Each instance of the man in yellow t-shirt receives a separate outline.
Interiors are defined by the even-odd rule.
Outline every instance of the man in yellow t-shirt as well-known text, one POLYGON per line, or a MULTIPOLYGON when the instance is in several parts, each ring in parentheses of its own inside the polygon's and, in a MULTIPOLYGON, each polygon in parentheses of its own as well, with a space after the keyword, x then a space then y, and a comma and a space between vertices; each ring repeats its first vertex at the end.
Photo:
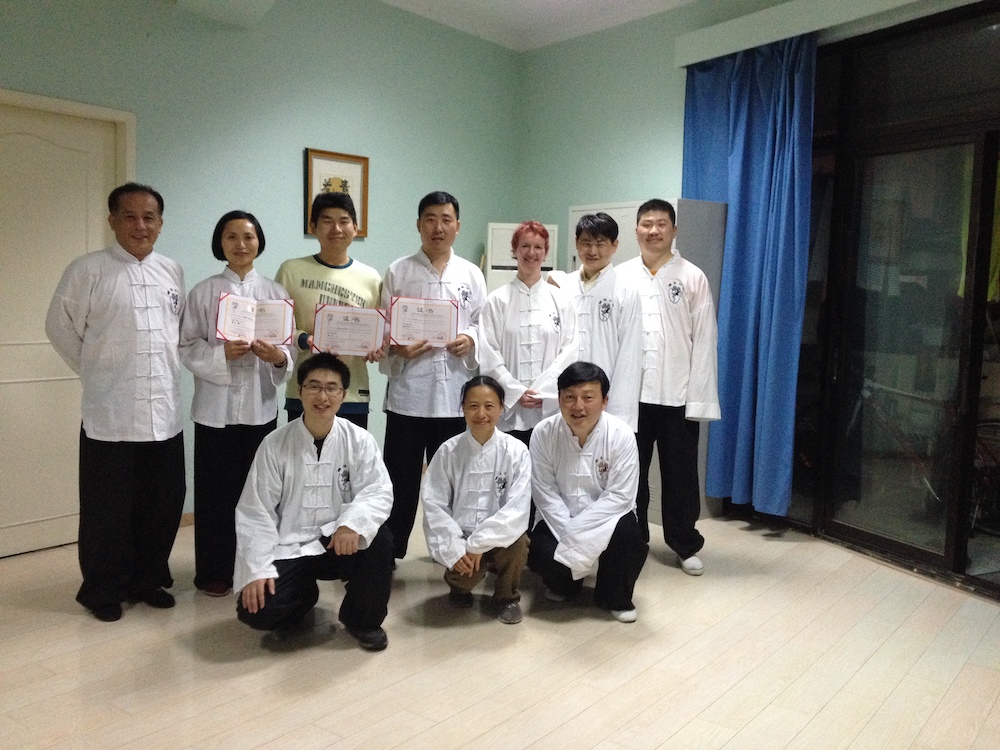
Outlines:
MULTIPOLYGON (((287 260, 280 267, 275 278, 287 291, 295 303, 296 329, 293 342, 297 351, 296 368, 287 388, 285 406, 289 421, 302 415, 302 406, 295 383, 298 365, 310 356, 316 305, 320 303, 377 308, 381 299, 382 276, 371 267, 349 257, 348 250, 357 233, 357 216, 353 200, 346 193, 319 193, 311 206, 309 229, 320 242, 320 252, 316 255, 287 260)), ((375 350, 366 357, 354 356, 341 357, 351 370, 350 387, 337 414, 367 430, 370 395, 366 362, 379 361, 383 350, 375 350)))

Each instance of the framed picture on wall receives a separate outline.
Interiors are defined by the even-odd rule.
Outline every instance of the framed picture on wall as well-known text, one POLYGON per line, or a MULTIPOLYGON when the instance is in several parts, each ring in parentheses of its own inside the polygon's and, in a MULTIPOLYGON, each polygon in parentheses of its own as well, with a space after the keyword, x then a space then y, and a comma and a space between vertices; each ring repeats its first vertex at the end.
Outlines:
POLYGON ((358 224, 357 237, 366 237, 368 226, 368 173, 369 161, 368 157, 306 148, 305 153, 305 194, 304 233, 309 233, 310 210, 315 196, 324 192, 340 192, 349 194, 353 200, 357 212, 358 224))

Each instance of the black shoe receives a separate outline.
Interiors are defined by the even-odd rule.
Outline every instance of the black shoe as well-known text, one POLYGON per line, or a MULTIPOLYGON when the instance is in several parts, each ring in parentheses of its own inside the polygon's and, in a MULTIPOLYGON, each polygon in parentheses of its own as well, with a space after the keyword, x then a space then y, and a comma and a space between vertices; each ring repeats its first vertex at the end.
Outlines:
POLYGON ((472 592, 464 592, 453 589, 448 593, 448 601, 453 607, 462 609, 474 607, 474 598, 472 592))
POLYGON ((160 588, 157 588, 146 591, 141 594, 130 597, 129 602, 142 602, 154 608, 161 609, 168 609, 175 606, 175 598, 169 593, 160 588))
POLYGON ((374 630, 366 631, 363 632, 347 627, 348 632, 357 639, 361 648, 368 651, 381 651, 387 648, 388 641, 385 631, 380 627, 374 630))
POLYGON ((122 606, 118 603, 92 608, 88 608, 94 617, 100 621, 105 622, 112 622, 120 620, 123 615, 122 606))

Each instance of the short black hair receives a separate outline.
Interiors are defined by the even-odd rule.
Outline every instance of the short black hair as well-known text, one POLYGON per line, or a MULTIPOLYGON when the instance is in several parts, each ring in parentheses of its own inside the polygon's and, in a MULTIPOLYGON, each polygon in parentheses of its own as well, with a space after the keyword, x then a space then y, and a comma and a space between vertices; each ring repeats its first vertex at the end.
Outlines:
POLYGON ((328 370, 340 374, 341 384, 345 390, 349 388, 351 377, 350 370, 347 364, 336 355, 328 352, 322 352, 313 355, 300 364, 297 373, 297 383, 301 387, 309 375, 315 370, 328 370))
POLYGON ((557 378, 557 388, 559 392, 574 386, 585 383, 596 382, 600 383, 602 398, 607 397, 610 389, 610 383, 608 377, 603 369, 594 363, 582 361, 577 361, 566 368, 557 378))
POLYGON ((463 405, 467 394, 473 387, 485 386, 493 390, 496 394, 502 407, 505 399, 505 392, 502 386, 494 378, 484 375, 479 375, 472 378, 464 384, 461 390, 461 398, 460 403, 463 405))
POLYGON ((247 220, 254 226, 258 241, 258 257, 264 252, 265 246, 265 237, 261 226, 255 216, 251 213, 239 210, 234 210, 223 215, 219 220, 214 230, 211 244, 213 255, 217 260, 226 260, 221 244, 221 240, 225 227, 229 221, 236 220, 247 220))
POLYGON ((583 234, 587 234, 595 239, 603 237, 608 239, 612 242, 617 240, 619 232, 619 228, 617 223, 609 214, 602 212, 595 214, 587 214, 581 217, 576 225, 575 236, 578 241, 583 234))
POLYGON ((310 225, 315 226, 318 222, 323 210, 327 208, 338 208, 347 212, 350 216, 356 228, 358 224, 356 209, 353 200, 349 194, 341 192, 320 192, 314 199, 311 207, 310 216, 310 225))
POLYGON ((113 189, 108 197, 108 203, 109 213, 114 214, 119 209, 121 199, 124 195, 136 193, 146 193, 152 196, 158 204, 159 212, 162 218, 164 210, 164 201, 161 194, 152 187, 134 182, 128 182, 113 189))
POLYGON ((418 219, 422 216, 423 212, 431 206, 450 204, 454 207, 456 219, 460 218, 459 214, 460 212, 458 200, 454 196, 447 192, 441 191, 436 191, 428 194, 422 198, 418 206, 418 219))
POLYGON ((673 205, 665 200, 653 198, 645 202, 638 208, 636 220, 637 225, 644 214, 653 211, 660 211, 668 213, 672 222, 676 227, 676 213, 673 205))

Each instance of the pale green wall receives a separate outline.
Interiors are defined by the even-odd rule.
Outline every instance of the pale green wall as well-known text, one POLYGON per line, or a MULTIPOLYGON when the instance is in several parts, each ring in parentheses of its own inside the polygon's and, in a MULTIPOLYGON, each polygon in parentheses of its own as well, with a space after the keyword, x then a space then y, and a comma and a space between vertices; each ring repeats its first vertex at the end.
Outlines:
MULTIPOLYGON (((417 251, 416 208, 420 197, 434 189, 450 190, 460 199, 462 226, 455 250, 478 263, 489 222, 515 219, 513 183, 518 172, 513 120, 521 86, 519 57, 511 51, 379 3, 356 0, 279 0, 261 22, 247 31, 191 15, 165 0, 22 0, 0 2, 0 87, 135 112, 137 119, 137 178, 160 189, 166 200, 165 225, 156 249, 183 262, 189 287, 222 267, 211 257, 209 242, 216 219, 230 208, 254 211, 266 231, 267 249, 256 266, 271 276, 283 259, 316 252, 316 240, 303 236, 303 149, 307 147, 370 156, 369 237, 352 245, 352 254, 382 272, 394 258, 417 251)), ((373 369, 372 431, 380 441, 385 427, 381 407, 385 381, 373 369)), ((186 375, 185 398, 188 404, 194 386, 186 375)), ((194 439, 188 425, 188 461, 194 439)))
MULTIPOLYGON (((0 87, 135 112, 138 121, 137 178, 160 188, 166 199, 165 227, 157 249, 182 261, 190 286, 219 268, 207 249, 211 231, 220 214, 237 206, 255 212, 265 229, 269 245, 257 267, 272 275, 282 259, 315 252, 315 241, 302 235, 302 148, 307 147, 367 155, 371 160, 368 239, 356 241, 351 253, 382 271, 393 258, 417 250, 416 203, 428 190, 447 189, 459 196, 462 206, 462 230, 455 247, 460 254, 478 261, 489 221, 518 221, 527 217, 560 224, 564 239, 569 205, 677 196, 680 191, 685 71, 674 67, 674 41, 681 34, 778 4, 779 0, 710 0, 522 55, 371 0, 279 0, 259 24, 246 31, 188 14, 166 0, 0 0, 0 87)), ((372 430, 380 442, 385 425, 380 411, 384 380, 374 375, 372 430)))
MULTIPOLYGON (((519 180, 521 214, 560 225, 559 263, 566 263, 565 248, 574 228, 566 226, 569 205, 641 201, 652 197, 673 198, 680 195, 686 70, 674 67, 674 43, 679 35, 777 4, 780 0, 712 0, 674 10, 539 50, 527 56, 523 84, 527 108, 521 120, 521 159, 528 167, 528 178, 519 180)), ((622 231, 634 231, 634 227, 622 227, 622 231)))

